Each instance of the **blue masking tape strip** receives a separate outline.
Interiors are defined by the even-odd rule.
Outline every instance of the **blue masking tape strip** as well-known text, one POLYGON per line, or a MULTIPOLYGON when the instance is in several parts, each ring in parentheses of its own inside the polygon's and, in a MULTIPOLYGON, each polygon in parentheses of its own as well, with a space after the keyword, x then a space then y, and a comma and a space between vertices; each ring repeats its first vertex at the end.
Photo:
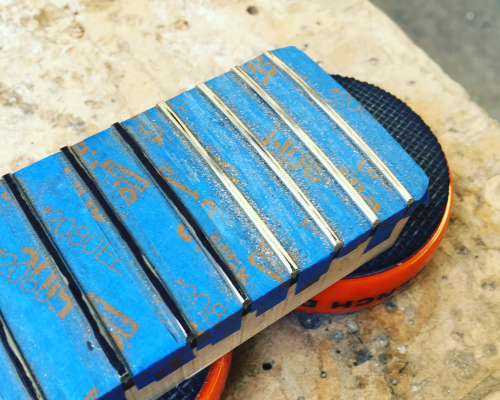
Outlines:
POLYGON ((123 142, 108 129, 87 139, 79 150, 79 156, 118 214, 126 227, 174 297, 199 336, 198 343, 199 349, 209 344, 215 344, 240 328, 242 311, 241 304, 227 285, 219 272, 199 246, 146 172, 123 142))
POLYGON ((33 400, 25 388, 24 384, 3 345, 0 342, 0 363, 1 367, 0 372, 0 399, 5 400, 33 400))
POLYGON ((345 242, 338 257, 348 254, 369 236, 371 227, 368 221, 357 208, 350 202, 345 201, 346 195, 341 189, 339 184, 332 180, 324 169, 314 158, 303 144, 283 122, 261 99, 258 95, 248 89, 234 73, 230 72, 211 80, 206 83, 232 110, 266 147, 316 206, 322 213, 325 219, 335 230, 338 236, 345 242))
POLYGON ((33 243, 31 236, 26 235, 30 230, 21 216, 18 206, 2 201, 0 220, 0 249, 2 264, 0 268, 0 289, 2 293, 0 300, 0 308, 5 321, 30 369, 32 370, 41 389, 48 399, 67 397, 85 398, 91 391, 102 395, 124 397, 119 378, 105 357, 89 327, 62 283, 61 279, 54 271, 51 260, 40 247, 40 243, 33 243), (10 227, 4 219, 8 214, 10 227))
POLYGON ((250 145, 242 138, 231 124, 204 96, 199 90, 193 89, 178 96, 168 102, 210 155, 229 176, 233 182, 267 223, 269 227, 285 248, 292 256, 300 269, 297 292, 301 291, 316 281, 328 270, 334 251, 332 246, 298 203, 250 145), (314 231, 319 233, 310 235, 314 231))
POLYGON ((133 375, 134 382, 140 388, 156 380, 155 374, 162 370, 169 361, 171 353, 177 351, 179 346, 144 298, 131 277, 129 269, 125 266, 107 236, 100 228, 96 221, 96 217, 87 209, 80 196, 58 162, 63 155, 56 154, 16 173, 16 177, 29 197, 37 213, 44 222, 49 234, 68 264, 80 286, 92 304, 99 317, 109 330, 111 336, 124 357, 133 375), (152 337, 162 340, 152 342, 152 337))
POLYGON ((301 76, 306 78, 308 84, 331 106, 336 110, 390 168, 393 173, 406 188, 417 202, 424 197, 428 187, 428 178, 418 165, 385 129, 373 119, 371 115, 334 80, 320 67, 304 53, 294 47, 286 47, 272 51, 278 57, 301 76))
POLYGON ((252 302, 252 311, 256 311, 257 315, 270 309, 285 299, 291 277, 248 218, 199 155, 170 122, 166 120, 161 111, 155 107, 137 116, 122 123, 136 140, 166 181, 168 182, 191 212, 205 234, 210 239, 247 292, 252 302))

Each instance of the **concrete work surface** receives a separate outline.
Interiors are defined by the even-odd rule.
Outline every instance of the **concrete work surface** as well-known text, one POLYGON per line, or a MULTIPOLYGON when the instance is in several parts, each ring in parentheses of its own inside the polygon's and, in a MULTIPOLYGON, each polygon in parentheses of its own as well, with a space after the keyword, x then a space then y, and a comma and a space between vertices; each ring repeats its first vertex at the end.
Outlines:
POLYGON ((131 116, 215 76, 267 50, 292 44, 304 50, 328 72, 349 76, 378 85, 408 103, 424 119, 438 137, 447 155, 455 185, 455 200, 449 229, 434 259, 408 288, 388 303, 354 314, 320 319, 316 329, 305 329, 295 311, 236 349, 223 400, 442 399, 500 399, 500 125, 472 101, 464 89, 448 77, 422 50, 415 46, 391 20, 367 0, 261 1, 196 0, 190 1, 32 1, 3 1, 0 7, 0 161, 0 174, 14 171, 131 116))
POLYGON ((401 27, 410 37, 417 44, 455 80, 459 82, 469 93, 474 101, 487 110, 494 119, 500 120, 500 54, 498 40, 500 36, 500 2, 496 0, 427 0, 411 1, 389 0, 370 0, 379 7, 401 27))

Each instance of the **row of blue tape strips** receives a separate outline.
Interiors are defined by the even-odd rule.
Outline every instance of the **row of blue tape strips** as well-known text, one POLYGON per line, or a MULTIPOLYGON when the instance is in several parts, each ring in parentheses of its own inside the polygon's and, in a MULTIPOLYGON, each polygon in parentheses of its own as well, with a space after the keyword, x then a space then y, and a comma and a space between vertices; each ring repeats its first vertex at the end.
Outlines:
MULTIPOLYGON (((15 179, 64 264, 69 267, 70 281, 75 283, 105 331, 105 336, 139 389, 162 378, 194 357, 185 332, 144 269, 145 262, 176 304, 197 337, 197 349, 213 345, 240 329, 243 314, 242 297, 198 237, 190 229, 190 223, 151 175, 151 166, 173 191, 251 301, 251 311, 259 315, 285 300, 293 277, 221 181, 179 129, 156 107, 91 137, 71 148, 79 167, 60 152, 14 174, 15 179), (123 231, 132 238, 137 250, 131 249, 123 231)), ((343 257, 372 235, 368 250, 387 239, 399 220, 409 215, 425 196, 428 178, 390 135, 365 112, 358 112, 361 106, 355 103, 346 108, 331 96, 344 90, 303 53, 291 47, 272 52, 301 76, 360 134, 389 166, 416 201, 409 208, 337 126, 312 102, 297 84, 262 55, 240 67, 271 96, 341 169, 381 220, 381 226, 373 233, 369 222, 288 126, 232 71, 206 83, 254 133, 312 201, 345 244, 338 254, 307 212, 221 111, 197 87, 166 102, 251 204, 299 267, 296 294, 315 283, 328 269, 334 256, 343 257)), ((0 286, 4 294, 0 302, 1 317, 11 338, 9 342, 32 375, 36 389, 47 399, 74 398, 123 398, 122 379, 110 362, 91 325, 47 247, 37 235, 28 217, 4 181, 0 181, 0 286)), ((0 374, 0 395, 6 399, 29 398, 16 367, 2 346, 0 360, 5 367, 0 374)))

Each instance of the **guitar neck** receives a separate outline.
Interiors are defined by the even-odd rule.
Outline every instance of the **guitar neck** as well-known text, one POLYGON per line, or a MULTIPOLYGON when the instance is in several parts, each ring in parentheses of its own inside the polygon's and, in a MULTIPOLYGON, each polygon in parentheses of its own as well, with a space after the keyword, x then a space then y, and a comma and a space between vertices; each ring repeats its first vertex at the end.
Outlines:
POLYGON ((422 170, 373 117, 311 59, 292 46, 270 52, 84 140, 11 175, 4 176, 0 183, 0 287, 4 293, 0 301, 1 344, 0 355, 6 366, 0 374, 0 394, 5 398, 145 399, 158 397, 392 245, 414 209, 426 200, 428 179, 422 170))

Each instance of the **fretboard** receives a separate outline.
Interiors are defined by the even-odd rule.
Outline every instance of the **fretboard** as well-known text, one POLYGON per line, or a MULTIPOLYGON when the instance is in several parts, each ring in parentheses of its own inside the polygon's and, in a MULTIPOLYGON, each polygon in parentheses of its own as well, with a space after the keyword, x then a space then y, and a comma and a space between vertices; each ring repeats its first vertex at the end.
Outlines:
POLYGON ((304 53, 290 46, 267 53, 129 119, 0 180, 0 345, 0 395, 7 400, 37 397, 41 399, 152 399, 192 375, 392 245, 414 209, 426 199, 428 179, 418 165, 356 100, 304 53))

